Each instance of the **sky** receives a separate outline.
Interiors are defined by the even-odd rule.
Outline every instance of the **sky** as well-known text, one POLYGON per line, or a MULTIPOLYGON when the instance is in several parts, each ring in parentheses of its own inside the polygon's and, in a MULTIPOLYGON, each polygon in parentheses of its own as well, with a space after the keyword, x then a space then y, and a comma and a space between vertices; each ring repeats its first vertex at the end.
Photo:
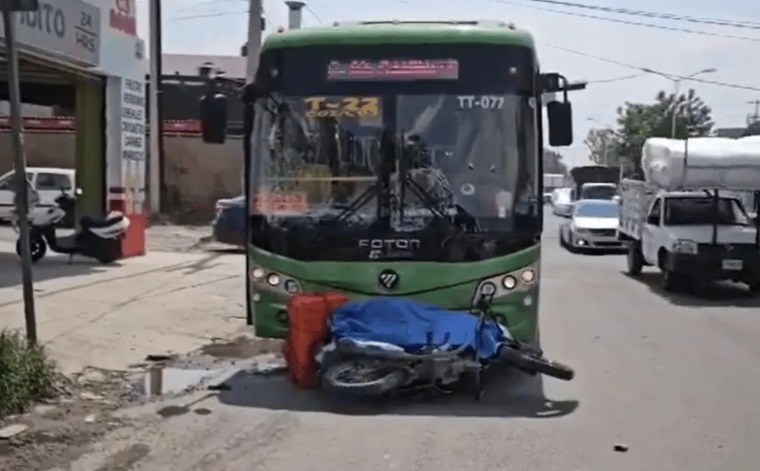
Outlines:
MULTIPOLYGON (((517 27, 529 30, 536 40, 542 71, 563 73, 570 81, 589 80, 587 90, 571 93, 574 115, 574 146, 557 149, 571 167, 588 163, 588 152, 583 143, 588 129, 614 125, 617 107, 626 102, 651 102, 659 90, 672 91, 675 83, 661 76, 642 72, 643 68, 674 75, 687 76, 700 70, 717 69, 711 73, 699 76, 704 79, 758 89, 749 90, 685 81, 681 89, 692 88, 712 109, 716 127, 744 127, 748 114, 754 112, 753 100, 760 99, 760 2, 749 0, 723 0, 719 2, 700 0, 640 0, 634 3, 621 0, 567 0, 571 3, 696 17, 709 20, 744 22, 748 27, 739 28, 619 14, 547 4, 531 0, 305 0, 308 7, 304 12, 304 27, 328 25, 335 21, 362 20, 453 20, 496 19, 514 23, 517 27), (593 16, 712 34, 696 34, 600 20, 577 15, 593 16), (612 60, 632 67, 627 67, 587 56, 612 60)), ((163 0, 164 53, 237 55, 246 38, 248 1, 244 0, 163 0)), ((287 25, 287 8, 282 0, 264 0, 268 33, 287 25)), ((148 37, 147 0, 138 0, 138 30, 143 39, 148 37)))

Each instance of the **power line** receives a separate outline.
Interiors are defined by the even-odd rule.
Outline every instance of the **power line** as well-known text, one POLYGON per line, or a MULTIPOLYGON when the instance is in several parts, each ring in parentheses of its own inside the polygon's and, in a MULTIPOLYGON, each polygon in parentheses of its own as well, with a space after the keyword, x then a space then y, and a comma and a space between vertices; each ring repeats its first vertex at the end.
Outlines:
POLYGON ((546 43, 548 47, 584 57, 630 69, 644 72, 646 74, 650 74, 660 75, 675 80, 686 80, 694 82, 736 89, 751 91, 756 91, 760 92, 760 88, 711 80, 695 77, 691 77, 661 72, 650 68, 625 63, 620 61, 591 54, 562 46, 546 43))
MULTIPOLYGON (((206 8, 214 4, 216 7, 220 4, 240 3, 245 0, 202 0, 189 5, 187 0, 183 0, 181 8, 173 12, 176 14, 201 13, 211 13, 209 10, 203 11, 204 7, 206 8)), ((173 0, 171 3, 179 5, 180 1, 178 0, 173 0)), ((146 3, 153 1, 154 0, 147 0, 146 3)))
POLYGON ((240 15, 247 14, 248 10, 242 11, 218 12, 212 13, 200 14, 183 16, 171 17, 166 19, 165 21, 177 21, 197 19, 206 18, 212 18, 228 16, 236 15, 240 15))
POLYGON ((647 72, 640 73, 619 77, 607 79, 594 80, 590 80, 586 81, 587 83, 600 84, 606 83, 610 83, 627 80, 644 76, 649 75, 647 72))
POLYGON ((311 6, 307 4, 305 5, 304 5, 306 10, 310 13, 310 15, 316 19, 318 23, 323 24, 321 23, 325 23, 322 20, 311 7, 311 6))
POLYGON ((540 7, 522 4, 507 0, 492 0, 492 1, 508 5, 540 11, 583 18, 610 22, 620 24, 643 27, 668 31, 729 39, 741 40, 755 42, 760 42, 760 38, 756 38, 703 31, 654 24, 599 16, 540 7))
POLYGON ((610 7, 555 0, 525 0, 530 2, 554 5, 572 8, 577 8, 596 11, 600 11, 625 15, 667 20, 687 22, 699 24, 749 29, 760 29, 760 22, 742 21, 688 16, 669 13, 656 12, 641 10, 634 10, 623 8, 610 7))

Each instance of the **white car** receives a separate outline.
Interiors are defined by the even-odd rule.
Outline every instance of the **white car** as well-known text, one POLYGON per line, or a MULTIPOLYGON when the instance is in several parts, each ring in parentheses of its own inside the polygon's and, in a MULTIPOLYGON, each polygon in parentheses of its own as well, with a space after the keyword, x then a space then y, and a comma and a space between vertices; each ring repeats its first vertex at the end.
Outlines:
POLYGON ((617 233, 619 222, 619 202, 610 200, 580 200, 575 203, 572 215, 569 222, 561 225, 559 236, 561 245, 571 251, 590 250, 606 251, 611 250, 620 250, 627 248, 622 241, 618 240, 617 233))
MULTIPOLYGON (((30 216, 35 218, 55 204, 55 199, 60 195, 61 190, 70 191, 75 188, 75 171, 71 169, 57 168, 29 167, 26 172, 27 180, 36 192, 37 200, 36 205, 32 210, 30 216)), ((10 221, 14 218, 15 192, 15 172, 11 171, 0 176, 0 221, 10 221)))
POLYGON ((572 198, 573 188, 560 188, 554 190, 552 194, 552 206, 554 215, 564 217, 569 217, 572 212, 573 203, 572 198))

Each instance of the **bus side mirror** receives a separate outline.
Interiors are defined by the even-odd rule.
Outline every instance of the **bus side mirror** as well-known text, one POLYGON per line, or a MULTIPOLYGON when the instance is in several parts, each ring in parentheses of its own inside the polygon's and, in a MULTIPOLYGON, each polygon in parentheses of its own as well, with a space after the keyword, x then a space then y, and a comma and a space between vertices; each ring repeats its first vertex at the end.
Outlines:
POLYGON ((547 113, 549 128, 549 145, 553 147, 570 146, 573 141, 572 112, 572 104, 568 101, 554 101, 547 104, 547 113))
POLYGON ((222 144, 225 142, 227 121, 227 97, 223 94, 217 91, 210 91, 200 99, 200 116, 202 135, 203 141, 207 143, 222 144))

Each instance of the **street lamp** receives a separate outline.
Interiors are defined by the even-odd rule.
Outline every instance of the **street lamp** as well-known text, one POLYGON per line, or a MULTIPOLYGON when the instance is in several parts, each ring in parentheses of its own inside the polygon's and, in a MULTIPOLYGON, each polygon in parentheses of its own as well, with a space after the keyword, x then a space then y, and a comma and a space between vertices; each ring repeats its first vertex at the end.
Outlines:
POLYGON ((684 81, 689 80, 699 75, 713 73, 718 70, 714 68, 708 68, 700 70, 686 76, 676 76, 646 68, 640 68, 644 72, 660 76, 665 78, 674 83, 674 98, 671 113, 671 138, 675 138, 677 117, 677 102, 681 83, 684 81))

